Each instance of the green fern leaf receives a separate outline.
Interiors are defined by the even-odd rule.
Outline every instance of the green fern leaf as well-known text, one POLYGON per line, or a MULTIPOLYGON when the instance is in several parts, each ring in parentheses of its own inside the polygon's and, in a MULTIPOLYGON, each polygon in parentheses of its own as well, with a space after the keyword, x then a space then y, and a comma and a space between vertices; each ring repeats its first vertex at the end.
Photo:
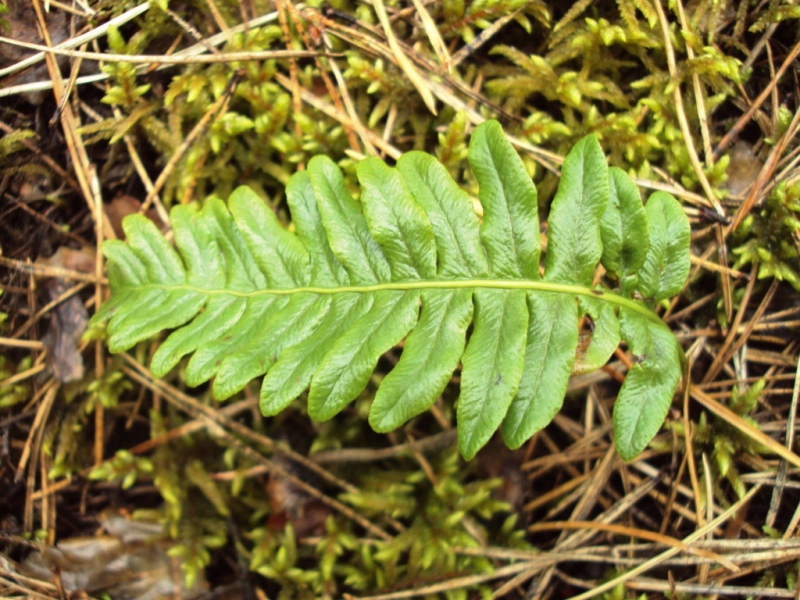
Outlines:
POLYGON ((361 201, 349 195, 341 171, 329 158, 317 157, 290 179, 286 192, 295 232, 282 228, 272 211, 249 188, 237 188, 226 204, 212 200, 203 205, 173 208, 174 249, 145 217, 134 215, 124 221, 128 242, 110 241, 103 244, 112 295, 94 317, 94 324, 106 322, 109 350, 119 352, 169 329, 173 330, 155 353, 150 369, 161 378, 187 356, 186 383, 194 386, 213 379, 213 394, 222 400, 242 389, 250 380, 263 376, 260 405, 265 415, 277 414, 308 388, 308 411, 315 420, 331 419, 365 389, 381 355, 405 339, 402 357, 378 388, 368 420, 376 431, 393 430, 431 406, 462 364, 461 387, 457 410, 459 447, 465 458, 472 458, 499 427, 509 447, 517 447, 550 422, 561 407, 571 372, 601 367, 624 338, 636 359, 619 394, 614 413, 616 444, 623 459, 635 458, 659 429, 681 376, 683 355, 678 342, 650 306, 680 291, 689 270, 689 224, 675 198, 656 192, 645 208, 632 181, 621 171, 608 169, 598 142, 592 135, 581 140, 565 158, 561 182, 548 218, 548 248, 541 277, 537 194, 522 162, 495 121, 475 128, 467 157, 479 185, 484 217, 478 220, 469 197, 432 156, 415 151, 402 156, 394 169, 371 157, 357 164, 361 201), (588 313, 594 325, 593 339, 579 364, 575 364, 579 319, 588 313), (591 287, 600 263, 620 288, 591 287))
POLYGON ((620 168, 610 168, 609 173, 610 195, 608 205, 601 221, 603 252, 602 261, 610 276, 620 281, 623 290, 633 289, 638 273, 645 261, 649 245, 647 218, 638 190, 633 182, 620 168))
POLYGON ((689 261, 676 261, 672 258, 690 244, 690 229, 680 207, 671 195, 663 192, 656 192, 649 198, 646 208, 649 245, 639 279, 639 288, 643 296, 657 302, 674 296, 682 289, 691 268, 689 261))

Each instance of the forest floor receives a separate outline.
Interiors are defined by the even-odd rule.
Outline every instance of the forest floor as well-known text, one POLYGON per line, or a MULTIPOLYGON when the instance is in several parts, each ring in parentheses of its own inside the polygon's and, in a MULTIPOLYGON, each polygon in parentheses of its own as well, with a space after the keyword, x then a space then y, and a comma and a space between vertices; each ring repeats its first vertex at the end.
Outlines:
POLYGON ((800 458, 796 444, 800 334, 800 7, 790 0, 736 2, 732 0, 559 2, 547 0, 312 2, 303 5, 283 0, 151 0, 3 0, 0 10, 0 239, 0 595, 8 597, 217 598, 800 598, 800 458), (313 423, 301 398, 277 417, 263 418, 258 410, 259 380, 224 402, 214 400, 210 385, 186 385, 186 360, 160 381, 147 368, 162 338, 113 355, 98 336, 84 336, 89 318, 109 294, 101 241, 123 237, 122 216, 141 211, 169 235, 171 207, 226 196, 246 183, 290 226, 283 186, 317 154, 326 154, 342 167, 351 186, 356 159, 373 154, 391 162, 412 148, 432 153, 473 197, 476 187, 465 161, 469 134, 488 117, 500 120, 538 187, 543 241, 559 168, 568 149, 588 132, 596 134, 611 164, 631 173, 644 196, 657 189, 678 197, 692 226, 692 272, 681 294, 658 308, 685 351, 689 369, 660 432, 641 456, 625 463, 614 449, 611 416, 616 395, 634 358, 624 344, 600 372, 572 376, 563 409, 551 424, 514 452, 495 439, 470 462, 459 457, 454 436, 457 375, 431 409, 392 434, 375 434, 365 418, 380 379, 398 359, 398 347, 383 357, 366 392, 332 422, 313 423))

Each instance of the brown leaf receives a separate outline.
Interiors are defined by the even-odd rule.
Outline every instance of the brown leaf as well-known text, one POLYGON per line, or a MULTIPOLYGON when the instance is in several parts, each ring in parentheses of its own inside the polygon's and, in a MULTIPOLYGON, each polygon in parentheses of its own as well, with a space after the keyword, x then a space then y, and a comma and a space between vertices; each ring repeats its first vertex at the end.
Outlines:
POLYGON ((43 547, 40 552, 33 553, 17 568, 19 572, 29 577, 43 581, 54 581, 58 576, 66 592, 82 591, 92 593, 103 592, 114 598, 146 599, 193 598, 200 596, 208 587, 202 576, 192 589, 186 589, 178 563, 167 555, 165 545, 160 542, 162 528, 159 524, 138 522, 119 516, 107 516, 102 523, 108 534, 91 537, 77 537, 64 540, 54 547, 43 547))
MULTIPOLYGON (((48 351, 48 364, 55 378, 63 384, 81 379, 84 372, 82 356, 78 346, 80 339, 88 324, 88 314, 81 298, 76 294, 60 302, 50 314, 50 329, 41 339, 48 351)), ((87 273, 95 272, 95 257, 90 250, 76 250, 62 246, 52 257, 37 260, 38 264, 87 273)), ((47 301, 52 302, 62 296, 73 285, 63 279, 51 278, 44 283, 44 288, 47 294, 47 301)))
MULTIPOLYGON (((62 383, 66 383, 79 380, 83 377, 84 367, 82 356, 78 346, 80 339, 88 324, 88 313, 79 295, 73 295, 59 303, 51 313, 50 322, 50 328, 41 341, 49 351, 48 358, 48 365, 51 369, 55 378, 62 383)), ((50 279, 44 284, 51 302, 59 297, 70 288, 70 284, 60 279, 50 279)))
MULTIPOLYGON (((135 197, 125 194, 120 194, 105 206, 105 215, 112 227, 118 239, 125 239, 125 235, 122 226, 122 221, 125 216, 132 214, 139 213, 143 203, 135 197)), ((150 219, 163 233, 166 227, 155 210, 151 209, 145 212, 145 216, 150 219)))

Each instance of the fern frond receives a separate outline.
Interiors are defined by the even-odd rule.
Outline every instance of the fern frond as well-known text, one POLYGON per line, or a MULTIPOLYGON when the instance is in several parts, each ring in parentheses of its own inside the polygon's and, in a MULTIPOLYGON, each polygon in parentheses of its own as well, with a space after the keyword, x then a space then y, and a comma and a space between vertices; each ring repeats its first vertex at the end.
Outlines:
POLYGON ((359 203, 349 194, 340 169, 327 157, 317 157, 288 181, 287 196, 295 231, 289 233, 253 191, 239 187, 228 200, 172 209, 175 250, 146 218, 134 214, 123 222, 128 242, 110 241, 104 244, 112 295, 93 318, 95 323, 107 321, 108 348, 117 353, 166 329, 174 329, 151 360, 152 374, 163 377, 187 354, 186 383, 196 385, 214 378, 213 392, 221 400, 242 389, 253 378, 263 376, 260 405, 265 414, 276 414, 308 388, 308 409, 312 419, 331 419, 364 390, 381 355, 405 338, 401 359, 379 386, 369 418, 374 429, 388 432, 429 408, 462 364, 461 388, 457 412, 460 451, 470 459, 500 427, 507 444, 515 448, 551 421, 562 405, 572 368, 599 368, 623 338, 636 358, 620 392, 614 413, 616 445, 626 460, 641 452, 661 425, 682 372, 682 349, 651 306, 679 291, 689 272, 689 225, 677 201, 665 193, 654 194, 645 208, 634 185, 623 171, 608 168, 596 137, 584 137, 565 158, 561 182, 548 219, 548 248, 541 277, 537 193, 521 161, 495 121, 475 128, 467 157, 479 186, 484 215, 480 223, 466 194, 431 155, 409 152, 392 168, 371 157, 356 166, 362 193, 359 203), (576 367, 579 318, 588 313, 596 325, 593 340, 576 367), (595 271, 601 262, 618 290, 592 287, 595 271))

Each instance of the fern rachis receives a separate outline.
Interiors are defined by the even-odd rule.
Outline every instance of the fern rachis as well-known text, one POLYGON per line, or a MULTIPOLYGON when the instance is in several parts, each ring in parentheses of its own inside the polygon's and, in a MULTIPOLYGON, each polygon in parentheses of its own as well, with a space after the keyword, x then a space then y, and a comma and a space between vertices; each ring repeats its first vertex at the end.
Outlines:
POLYGON ((541 276, 536 188, 496 122, 486 122, 473 132, 468 159, 479 185, 484 217, 479 223, 470 199, 433 157, 419 152, 407 153, 393 169, 374 157, 359 162, 360 203, 349 195, 341 171, 329 158, 317 157, 291 178, 286 191, 295 232, 287 231, 252 190, 239 187, 226 204, 212 199, 202 207, 178 206, 172 212, 176 252, 144 217, 129 217, 124 224, 129 241, 104 243, 112 295, 95 317, 95 323, 108 320, 109 348, 116 353, 168 329, 175 329, 156 352, 150 369, 161 377, 189 354, 185 380, 193 386, 213 378, 216 397, 228 397, 262 374, 261 407, 265 414, 277 414, 308 387, 308 412, 315 419, 330 419, 363 391, 381 355, 405 338, 401 359, 381 383, 371 409, 370 424, 378 431, 390 431, 430 407, 462 363, 461 391, 457 411, 460 451, 472 458, 499 426, 507 443, 516 448, 551 420, 561 407, 578 345, 578 318, 589 313, 596 327, 580 369, 602 367, 622 338, 640 360, 630 369, 614 410, 615 440, 621 456, 632 459, 659 429, 681 375, 683 355, 676 339, 652 309, 653 304, 679 292, 689 271, 689 228, 679 204, 669 194, 655 193, 645 207, 627 174, 608 167, 596 138, 586 137, 567 156, 548 222, 548 248, 541 276), (600 262, 619 289, 593 289, 592 280, 600 262))

